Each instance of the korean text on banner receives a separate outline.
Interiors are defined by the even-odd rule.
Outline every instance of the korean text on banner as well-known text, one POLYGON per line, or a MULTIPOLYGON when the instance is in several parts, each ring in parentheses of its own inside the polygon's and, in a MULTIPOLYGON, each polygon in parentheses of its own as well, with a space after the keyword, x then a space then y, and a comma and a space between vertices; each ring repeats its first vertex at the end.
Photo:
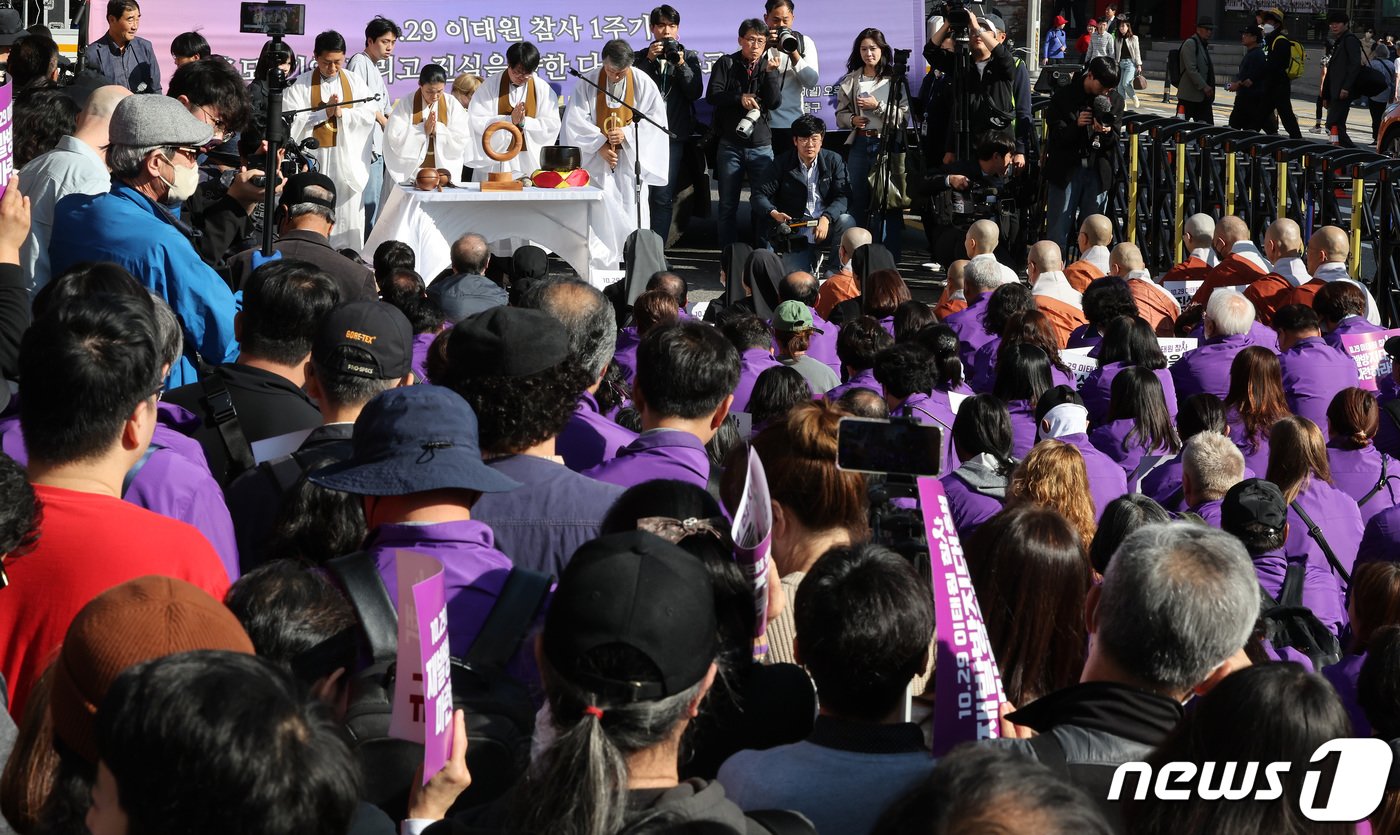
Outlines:
POLYGON ((768 580, 772 533, 772 506, 764 469, 757 452, 749 449, 745 487, 734 517, 731 533, 736 558, 752 584, 756 614, 755 627, 755 657, 766 655, 766 619, 768 604, 768 580))
POLYGON ((1076 386, 1082 386, 1089 375, 1098 368, 1098 360, 1094 357, 1090 356, 1091 348, 1063 349, 1060 354, 1060 358, 1074 375, 1076 380, 1076 386))
POLYGON ((1204 282, 1203 280, 1175 280, 1162 282, 1162 287, 1177 300, 1184 310, 1197 291, 1204 282))
POLYGON ((399 623, 397 671, 390 723, 390 736, 424 744, 423 783, 443 768, 450 754, 453 737, 453 704, 444 571, 440 562, 431 557, 407 551, 397 551, 395 557, 398 582, 398 601, 399 623))
POLYGON ((0 197, 4 194, 9 178, 15 171, 13 163, 14 140, 13 119, 13 84, 8 82, 0 86, 0 197))
POLYGON ((1346 353, 1357 365, 1360 388, 1375 392, 1378 388, 1377 379, 1391 376, 1391 359, 1384 351, 1384 343, 1390 337, 1400 335, 1400 329, 1390 329, 1385 331, 1361 334, 1346 334, 1341 337, 1342 346, 1346 353))
POLYGON ((1185 353, 1198 347, 1198 340, 1194 338, 1168 337, 1158 337, 1159 347, 1166 358, 1168 367, 1174 365, 1185 353))
POLYGON ((932 753, 937 758, 963 742, 999 737, 999 707, 1006 697, 968 570, 960 540, 956 532, 942 484, 935 478, 921 476, 918 480, 919 501, 924 513, 924 526, 928 544, 936 618, 935 696, 932 753))

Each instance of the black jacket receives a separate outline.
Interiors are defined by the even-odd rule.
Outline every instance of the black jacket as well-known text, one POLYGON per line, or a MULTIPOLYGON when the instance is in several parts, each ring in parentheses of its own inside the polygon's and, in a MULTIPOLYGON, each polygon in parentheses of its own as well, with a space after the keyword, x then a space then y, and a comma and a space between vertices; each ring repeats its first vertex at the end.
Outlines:
POLYGON ((1291 60, 1291 41, 1284 33, 1276 32, 1267 39, 1267 56, 1266 60, 1269 83, 1269 92, 1276 95, 1280 87, 1288 91, 1291 81, 1286 74, 1291 60))
MULTIPOLYGON (((309 262, 328 274, 336 284, 342 302, 378 299, 378 294, 373 273, 334 250, 325 236, 307 230, 293 230, 280 237, 274 244, 273 250, 281 253, 284 258, 309 262)), ((249 250, 232 257, 229 262, 231 288, 235 291, 243 289, 253 270, 253 255, 257 250, 249 250)))
MULTIPOLYGON (((4 379, 13 380, 18 379, 18 358, 20 342, 32 319, 29 294, 22 268, 14 264, 0 264, 0 379, 1 386, 4 379)), ((7 393, 2 399, 8 403, 7 393)))
POLYGON ((766 59, 761 55, 756 63, 754 71, 751 75, 739 51, 720 57, 713 66, 705 100, 715 108, 712 126, 720 140, 745 148, 771 146, 771 129, 769 125, 769 115, 781 102, 781 77, 776 73, 768 71, 766 59), (735 127, 746 112, 740 102, 744 93, 752 93, 758 98, 763 114, 748 138, 736 134, 735 127))
POLYGON ((1361 46, 1359 38, 1353 33, 1349 31, 1342 34, 1332 52, 1327 67, 1325 83, 1325 99, 1329 102, 1340 100, 1339 93, 1345 89, 1348 93, 1348 101, 1356 99, 1354 87, 1362 65, 1361 46))
POLYGON ((1121 763, 1145 760, 1168 736, 1184 716, 1183 706, 1170 698, 1120 684, 1105 682, 1084 682, 1050 694, 1007 716, 1010 721, 1036 730, 1041 735, 1030 740, 1001 740, 994 742, 1040 762, 1089 793, 1118 831, 1124 830, 1120 805, 1106 800, 1114 772, 1121 763))
MULTIPOLYGON (((775 209, 796 218, 801 218, 806 214, 807 192, 806 180, 795 150, 791 149, 779 155, 769 177, 752 193, 752 207, 766 217, 775 209)), ((815 162, 817 170, 817 189, 824 205, 821 215, 834 221, 841 215, 847 213, 850 190, 846 165, 838 154, 822 148, 815 162)))
MULTIPOLYGON (((1094 97, 1084 90, 1083 80, 1085 73, 1081 71, 1075 75, 1071 82, 1055 90, 1045 111, 1045 118, 1048 131, 1045 179, 1053 185, 1062 186, 1067 184, 1073 171, 1082 166, 1085 160, 1098 171, 1101 185, 1106 189, 1111 182, 1118 160, 1118 144, 1116 131, 1101 136, 1099 150, 1092 146, 1093 133, 1092 126, 1079 126, 1078 121, 1081 112, 1092 109, 1094 97)), ((1124 106, 1123 98, 1115 91, 1110 94, 1116 124, 1120 124, 1124 106)))
POLYGON ((653 79, 666 102, 669 129, 681 140, 688 139, 695 130, 694 102, 703 96, 703 82, 698 53, 692 50, 685 50, 683 63, 679 65, 671 64, 669 73, 663 75, 661 71, 662 61, 654 61, 642 55, 636 59, 636 66, 653 79))
MULTIPOLYGON (((966 88, 970 107, 969 118, 972 138, 994 130, 1015 138, 1017 131, 1017 68, 1015 58, 1003 42, 995 47, 985 68, 980 74, 974 65, 969 67, 966 76, 966 88)), ((943 49, 926 49, 924 54, 933 68, 948 75, 955 71, 956 55, 943 49)), ((956 135, 962 126, 953 117, 948 124, 949 148, 956 148, 956 135)), ((956 103, 949 98, 948 103, 955 113, 956 103)), ((1018 142, 1018 152, 1025 151, 1018 142)), ((1029 78, 1027 74, 1025 86, 1029 87, 1029 78)), ((1025 106, 1030 107, 1027 99, 1025 106)))

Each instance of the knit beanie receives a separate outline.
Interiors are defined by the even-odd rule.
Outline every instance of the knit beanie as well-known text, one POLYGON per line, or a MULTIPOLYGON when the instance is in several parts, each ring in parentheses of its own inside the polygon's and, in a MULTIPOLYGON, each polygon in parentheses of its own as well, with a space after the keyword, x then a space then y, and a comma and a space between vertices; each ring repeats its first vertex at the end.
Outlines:
POLYGON ((93 765, 99 760, 94 723, 97 710, 115 679, 127 668, 144 661, 193 650, 225 650, 254 654, 254 649, 242 625, 222 603, 187 581, 167 577, 149 576, 125 582, 97 596, 80 610, 67 631, 62 647, 54 662, 50 706, 55 734, 62 742, 93 765))

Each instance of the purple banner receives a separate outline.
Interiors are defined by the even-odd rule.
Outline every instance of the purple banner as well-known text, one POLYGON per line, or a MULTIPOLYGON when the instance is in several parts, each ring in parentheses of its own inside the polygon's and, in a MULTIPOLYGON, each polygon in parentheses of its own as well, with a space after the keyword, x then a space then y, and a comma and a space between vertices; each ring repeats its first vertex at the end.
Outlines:
POLYGON ((0 86, 0 196, 3 196, 10 177, 14 173, 13 158, 14 143, 13 130, 13 110, 12 103, 13 85, 8 82, 0 86))
MULTIPOLYGON (((343 34, 351 54, 363 49, 365 24, 376 15, 391 17, 404 32, 385 70, 394 99, 414 90, 420 68, 427 63, 443 64, 450 77, 463 73, 485 75, 505 68, 505 49, 523 39, 537 44, 543 56, 538 72, 559 94, 573 88, 565 83, 569 67, 584 73, 598 69, 600 48, 610 39, 623 38, 639 51, 652 40, 648 25, 649 6, 625 5, 603 0, 579 3, 562 0, 535 0, 526 6, 492 0, 465 5, 419 0, 310 0, 306 5, 306 35, 288 38, 302 68, 307 67, 315 33, 332 28, 343 34)), ((923 0, 885 0, 875 3, 798 3, 793 27, 815 42, 819 71, 818 85, 807 90, 806 107, 834 126, 835 86, 843 78, 855 35, 868 26, 882 30, 892 48, 913 49, 913 72, 922 73, 923 0)), ((239 2, 195 3, 184 0, 145 0, 140 35, 150 40, 161 63, 161 78, 168 81, 175 68, 169 56, 170 41, 181 32, 199 29, 216 53, 228 56, 250 80, 265 36, 239 34, 239 2)), ((737 51, 738 24, 746 18, 762 17, 763 4, 757 0, 723 0, 692 5, 671 0, 682 16, 678 40, 699 54, 704 74, 720 56, 737 51)), ((94 40, 107 31, 100 5, 94 7, 90 36, 94 40)))
POLYGON ((917 481, 929 552, 936 620, 935 699, 933 718, 932 753, 937 758, 962 742, 999 738, 999 707, 1006 697, 968 571, 961 543, 955 529, 943 487, 935 477, 920 477, 917 481))
POLYGON ((453 740, 453 710, 444 569, 436 558, 407 551, 396 551, 395 558, 398 586, 399 639, 394 700, 391 711, 390 734, 394 737, 424 744, 422 780, 424 784, 446 764, 453 740))
POLYGON ((1363 334, 1346 334, 1341 337, 1341 343, 1346 353, 1357 364, 1360 388, 1372 391, 1378 391, 1377 378, 1382 379, 1391 375, 1391 359, 1384 351, 1384 343, 1390 337, 1400 335, 1400 328, 1363 334))

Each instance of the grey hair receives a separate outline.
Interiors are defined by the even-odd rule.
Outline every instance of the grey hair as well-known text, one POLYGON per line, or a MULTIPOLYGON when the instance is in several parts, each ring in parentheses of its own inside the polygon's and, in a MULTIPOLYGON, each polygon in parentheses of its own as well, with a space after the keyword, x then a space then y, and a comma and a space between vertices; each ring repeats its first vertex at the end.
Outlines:
POLYGON ((615 39, 607 42, 601 51, 601 60, 615 69, 626 69, 633 65, 635 58, 634 50, 627 42, 621 39, 615 39))
POLYGON ((971 259, 964 269, 964 286, 970 289, 974 289, 983 292, 989 292, 1004 284, 1003 274, 1000 263, 992 257, 971 259))
MULTIPOLYGON (((293 219, 304 216, 313 215, 330 224, 335 224, 335 213, 333 209, 316 203, 306 202, 294 204, 288 209, 288 218, 293 219)), ((317 186, 308 186, 303 191, 303 197, 335 202, 336 197, 330 190, 317 186)))
POLYGON ((154 293, 150 293, 153 304, 160 348, 160 358, 162 365, 174 366, 183 354, 183 333, 180 321, 170 305, 160 296, 154 293))
POLYGON ((163 145, 137 146, 113 144, 108 146, 108 163, 115 178, 121 180, 131 180, 137 178, 143 171, 146 158, 154 151, 159 151, 167 158, 173 157, 176 152, 175 147, 163 145))
POLYGON ((1245 463, 1242 453, 1231 438, 1215 431, 1203 431, 1193 436, 1187 441, 1182 454, 1182 468, 1184 476, 1188 473, 1197 494, 1209 500, 1220 500, 1231 487, 1243 480, 1245 463))
POLYGON ((599 290, 578 279, 567 279, 558 281, 540 282, 531 287, 521 302, 523 307, 541 310, 563 323, 568 334, 571 357, 596 378, 601 376, 615 352, 617 327, 614 307, 599 290))
POLYGON ((1213 323, 1215 336, 1241 335, 1248 333, 1255 320, 1255 308, 1248 298, 1236 291, 1225 288, 1218 288, 1211 295, 1206 308, 1206 319, 1213 323))
POLYGON ((1181 521, 1144 526, 1128 536, 1112 557, 1103 581, 1097 612, 1098 627, 1096 637, 1104 652, 1126 672, 1145 684, 1180 698, 1201 682, 1221 663, 1244 647, 1260 611, 1258 582, 1251 560, 1239 539, 1221 530, 1191 522, 1181 521))

